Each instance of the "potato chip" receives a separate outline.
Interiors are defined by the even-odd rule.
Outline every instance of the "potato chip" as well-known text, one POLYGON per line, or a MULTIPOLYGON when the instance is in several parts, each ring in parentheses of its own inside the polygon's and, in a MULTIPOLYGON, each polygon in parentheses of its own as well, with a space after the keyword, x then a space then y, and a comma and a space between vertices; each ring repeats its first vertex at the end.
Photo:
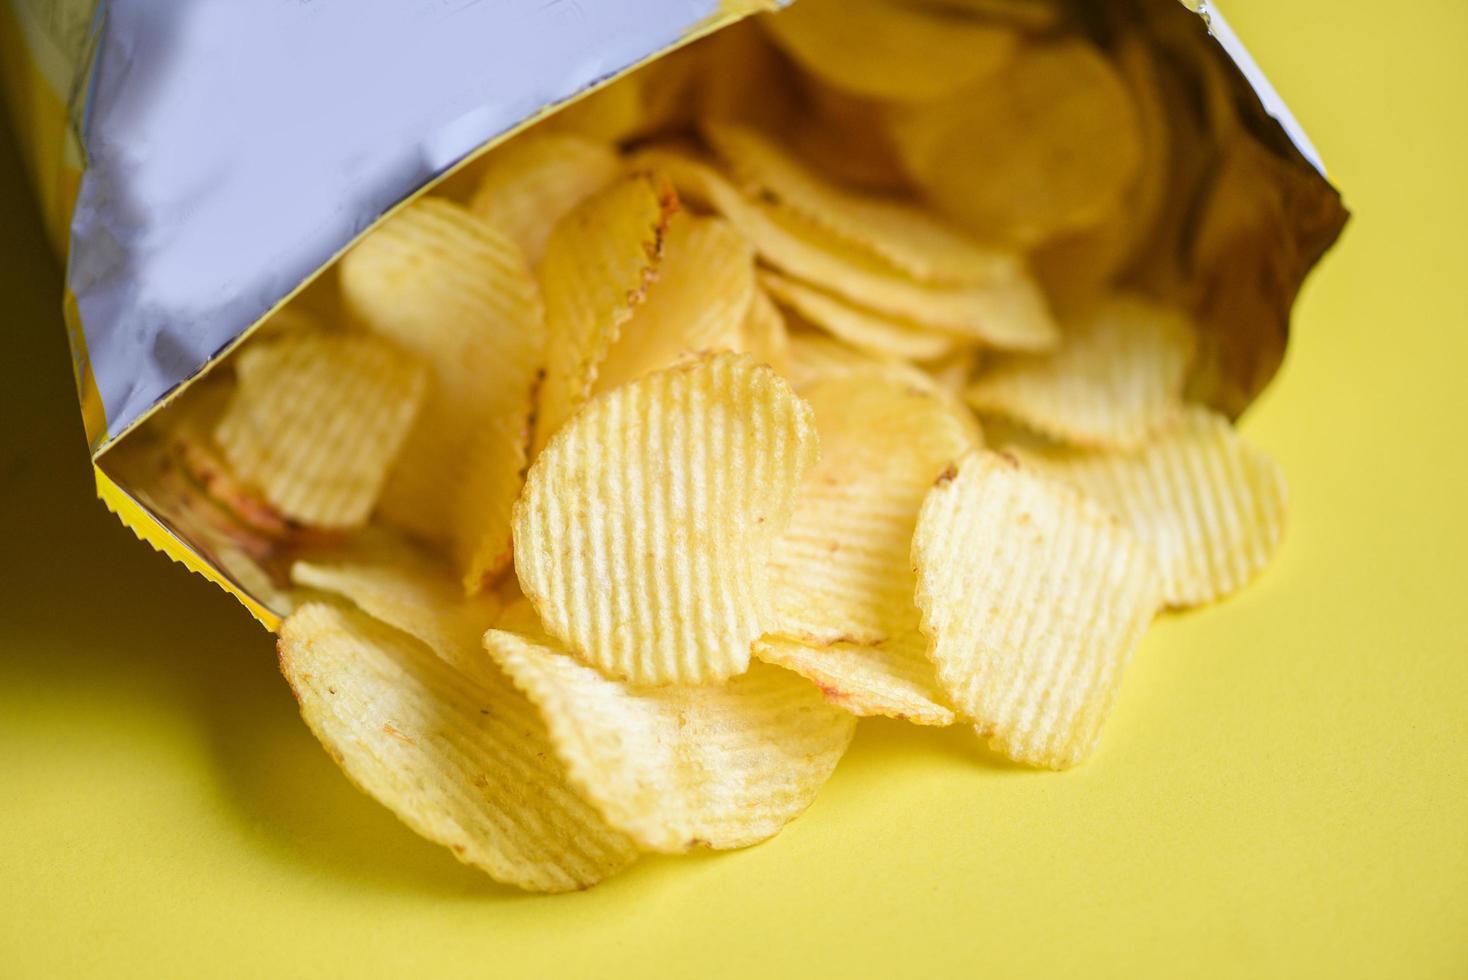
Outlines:
POLYGON ((478 165, 479 181, 469 205, 471 210, 518 244, 532 266, 538 264, 544 253, 546 242, 554 225, 584 199, 611 182, 620 174, 620 161, 612 145, 572 134, 547 133, 537 130, 522 135, 491 151, 478 165))
POLYGON ((519 581, 553 637, 608 675, 641 683, 704 683, 730 677, 747 669, 750 645, 772 622, 770 549, 787 524, 800 481, 819 453, 810 410, 781 378, 746 355, 717 354, 640 379, 592 401, 553 438, 531 468, 524 493, 516 508, 515 558, 519 581))
POLYGON ((906 107, 894 113, 892 134, 914 179, 930 201, 965 228, 987 239, 1032 246, 1057 234, 1097 224, 1118 201, 1138 170, 1141 154, 1136 110, 1118 72, 1094 46, 1077 38, 1029 45, 1000 75, 942 101, 906 107))
POLYGON ((630 175, 589 198, 559 222, 550 238, 539 272, 550 338, 545 379, 540 390, 533 452, 538 453, 557 430, 591 396, 603 361, 637 308, 643 304, 662 261, 668 224, 678 205, 675 193, 663 180, 644 174, 630 175))
POLYGON ((1282 540, 1288 500, 1283 473, 1272 459, 1240 438, 1225 418, 1201 406, 1188 406, 1178 424, 1164 431, 1140 450, 1125 454, 1062 448, 1015 450, 1024 464, 1074 486, 1107 507, 1151 547, 1163 579, 1165 600, 1172 606, 1192 606, 1214 601, 1241 589, 1267 565, 1282 540))
POLYGON ((1049 436, 1076 445, 1123 449, 1135 448, 1178 417, 1181 410, 1183 387, 1195 344, 1193 330, 1183 316, 1140 297, 1115 294, 1067 325, 1066 340, 1057 352, 1036 356, 1011 355, 996 359, 966 391, 968 402, 980 413, 1008 418, 1049 436))
POLYGON ((756 642, 753 653, 761 661, 791 670, 815 684, 828 702, 856 716, 886 716, 920 725, 945 726, 955 722, 955 715, 939 690, 933 663, 927 658, 927 639, 915 630, 874 645, 843 643, 819 646, 779 636, 765 636, 756 642))
POLYGON ((479 638, 497 620, 501 605, 492 592, 466 598, 450 569, 402 546, 387 548, 379 547, 364 555, 353 555, 344 560, 296 561, 291 568, 291 581, 299 586, 343 597, 374 618, 420 640, 454 668, 471 675, 484 667, 479 638))
POLYGON ((838 763, 854 734, 855 718, 826 704, 812 685, 791 673, 759 663, 722 686, 638 687, 614 681, 538 639, 495 630, 485 635, 489 653, 541 710, 557 752, 575 786, 598 807, 607 822, 650 851, 680 853, 698 845, 721 849, 748 846, 772 836, 809 806, 838 763))
POLYGON ((771 201, 853 247, 870 253, 899 271, 923 282, 976 285, 1014 276, 1019 261, 1013 253, 985 245, 944 223, 925 209, 895 198, 853 193, 836 186, 781 149, 773 140, 745 127, 711 120, 704 122, 703 134, 738 182, 755 197, 771 201))
POLYGON ((394 463, 425 400, 429 371, 424 363, 390 343, 368 335, 294 331, 264 343, 248 342, 233 359, 237 382, 236 391, 213 433, 235 477, 258 488, 266 501, 288 519, 323 528, 361 527, 370 516, 394 463))
POLYGON ((774 548, 772 564, 776 585, 776 620, 771 632, 813 643, 876 643, 915 629, 914 582, 909 557, 918 510, 935 477, 973 446, 971 431, 952 402, 927 388, 917 388, 877 373, 856 373, 812 385, 802 393, 813 409, 821 448, 820 460, 805 476, 787 529, 774 548))
POLYGON ((537 712, 485 657, 484 669, 471 675, 451 668, 419 641, 355 611, 309 602, 284 621, 278 644, 281 668, 299 703, 304 720, 350 778, 420 835, 450 848, 461 861, 484 870, 496 880, 530 890, 557 892, 586 888, 631 864, 639 852, 627 837, 609 827, 592 806, 571 789, 537 712))
POLYGON ((952 334, 937 331, 914 322, 896 319, 862 308, 814 287, 772 272, 761 273, 760 282, 769 294, 799 315, 804 321, 825 331, 858 349, 880 357, 898 357, 906 359, 927 359, 940 357, 953 351, 960 341, 952 334))
POLYGON ((724 218, 674 214, 668 223, 663 258, 655 281, 648 287, 647 297, 625 325, 598 368, 594 392, 604 392, 699 353, 718 351, 738 351, 743 343, 743 328, 755 291, 754 252, 745 238, 724 218))
POLYGON ((821 78, 843 89, 880 99, 921 100, 940 98, 995 74, 1013 57, 1019 36, 1002 24, 945 16, 938 11, 881 0, 804 0, 766 18, 762 22, 776 42, 794 59, 821 78))
POLYGON ((742 342, 741 349, 753 355, 757 361, 770 365, 779 373, 784 374, 789 370, 790 350, 790 339, 784 316, 765 290, 756 284, 753 297, 742 326, 742 342))
POLYGON ((1072 489, 1021 469, 1010 457, 983 451, 968 455, 939 479, 922 506, 911 552, 917 576, 916 598, 940 685, 954 707, 970 719, 993 748, 1016 761, 1059 769, 1076 764, 1090 753, 1117 692, 1126 662, 1161 602, 1161 582, 1146 546, 1100 506, 1072 489))
POLYGON ((464 208, 442 199, 422 198, 407 206, 347 253, 340 262, 340 282, 347 307, 358 320, 431 364, 433 388, 383 494, 379 509, 389 522, 450 549, 470 591, 479 589, 509 562, 510 509, 522 483, 532 392, 544 359, 545 331, 537 288, 518 246, 464 208))
POLYGON ((1042 295, 1018 260, 1009 274, 982 285, 952 286, 920 283, 814 225, 783 209, 749 200, 715 169, 686 153, 657 148, 634 156, 634 166, 654 167, 670 176, 680 193, 727 216, 766 261, 794 277, 817 284, 856 303, 888 315, 908 319, 1004 350, 1048 350, 1056 344, 1059 335, 1042 295))

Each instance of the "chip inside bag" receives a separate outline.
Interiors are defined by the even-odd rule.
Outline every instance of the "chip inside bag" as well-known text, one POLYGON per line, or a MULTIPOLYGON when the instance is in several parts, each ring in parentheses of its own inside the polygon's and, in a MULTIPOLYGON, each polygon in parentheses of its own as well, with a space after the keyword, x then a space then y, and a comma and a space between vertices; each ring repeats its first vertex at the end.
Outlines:
POLYGON ((1228 597, 1261 573, 1283 540, 1287 494, 1282 470, 1233 421, 1276 365, 1292 295, 1320 242, 1328 205, 1306 198, 1305 160, 1229 68, 1198 17, 1171 0, 797 0, 657 58, 485 149, 384 216, 311 283, 103 457, 105 475, 279 625, 278 659, 307 723, 350 780, 421 834, 501 883, 547 893, 586 888, 634 864, 639 854, 745 847, 768 839, 810 807, 866 716, 974 730, 974 749, 1042 769, 1069 769, 1104 751, 1106 719, 1154 617, 1228 597), (1226 301, 1227 263, 1253 245, 1269 288, 1226 301))

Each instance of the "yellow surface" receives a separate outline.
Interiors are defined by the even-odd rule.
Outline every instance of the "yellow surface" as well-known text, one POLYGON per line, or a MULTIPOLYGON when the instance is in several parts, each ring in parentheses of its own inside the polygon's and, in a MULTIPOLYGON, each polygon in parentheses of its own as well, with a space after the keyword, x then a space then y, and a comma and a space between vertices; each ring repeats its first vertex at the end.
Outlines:
POLYGON ((1160 624, 1141 649, 1097 758, 1072 774, 1033 773, 999 766, 960 731, 937 733, 864 720, 853 750, 813 810, 770 844, 726 856, 653 860, 586 894, 542 900, 498 889, 415 837, 347 785, 300 724, 264 633, 233 599, 136 542, 95 500, 59 316, 60 283, 10 141, 0 143, 0 284, 4 377, 0 391, 0 977, 271 975, 426 976, 888 975, 1206 977, 1460 977, 1468 975, 1468 475, 1462 432, 1468 419, 1467 124, 1458 96, 1468 91, 1468 4, 1453 0, 1394 5, 1333 0, 1232 0, 1230 18, 1316 140, 1358 216, 1307 292, 1284 373, 1246 421, 1249 436, 1281 458, 1292 482, 1291 531, 1283 557, 1254 589, 1225 605, 1160 624))

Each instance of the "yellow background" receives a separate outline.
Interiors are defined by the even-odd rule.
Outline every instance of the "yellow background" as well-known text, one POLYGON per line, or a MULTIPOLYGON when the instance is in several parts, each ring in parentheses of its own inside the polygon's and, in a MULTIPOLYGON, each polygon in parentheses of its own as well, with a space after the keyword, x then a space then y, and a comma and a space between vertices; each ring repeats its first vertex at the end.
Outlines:
POLYGON ((1468 200, 1468 5, 1461 0, 1392 4, 1356 0, 1232 0, 1230 18, 1321 149, 1357 218, 1305 292, 1285 370, 1246 421, 1247 435, 1283 460, 1293 487, 1291 530, 1283 555, 1255 588, 1222 606, 1160 623, 1141 648, 1097 758, 1060 776, 1000 767, 961 730, 936 733, 864 721, 852 751, 816 806, 772 843, 731 855, 652 860, 586 894, 546 900, 501 890, 415 837, 346 784, 300 723, 264 633, 233 600, 139 545, 95 503, 64 344, 58 274, 19 176, 14 142, 0 143, 0 431, 0 977, 267 975, 823 975, 1230 977, 1468 977, 1468 439, 1468 200))

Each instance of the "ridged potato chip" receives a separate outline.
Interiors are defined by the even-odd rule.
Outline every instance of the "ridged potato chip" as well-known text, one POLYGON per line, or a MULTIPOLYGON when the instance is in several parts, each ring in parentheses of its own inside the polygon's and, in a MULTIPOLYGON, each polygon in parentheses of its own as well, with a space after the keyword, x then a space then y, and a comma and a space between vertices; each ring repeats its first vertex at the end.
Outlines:
POLYGON ((509 563, 510 510, 522 484, 533 390, 545 357, 545 330, 537 288, 519 246, 463 207, 442 199, 422 198, 407 206, 347 253, 340 262, 340 282, 345 304, 355 318, 431 364, 433 378, 430 394, 383 494, 379 509, 389 522, 447 548, 460 569, 467 589, 475 592, 509 563))
POLYGON ((392 344, 372 336, 301 330, 245 345, 234 358, 237 388, 213 434, 236 478, 258 487, 265 500, 288 519, 323 528, 352 528, 365 524, 425 400, 429 374, 425 364, 392 344))
POLYGON ((772 272, 763 272, 759 279, 767 293, 799 315, 804 321, 825 331, 856 348, 879 357, 897 357, 907 359, 934 359, 952 352, 960 341, 954 335, 931 329, 915 322, 896 319, 865 309, 817 288, 772 272))
POLYGON ((713 167, 686 153, 660 148, 641 152, 632 159, 635 166, 653 167, 669 175, 682 194, 723 214, 749 239, 764 260, 792 276, 823 287, 854 302, 889 315, 913 320, 996 348, 1032 351, 1052 349, 1060 338, 1043 296, 1018 260, 1010 274, 981 285, 954 286, 920 283, 794 214, 774 206, 750 200, 713 167))
POLYGON ((1105 299, 1067 324, 1065 339, 1059 351, 1039 356, 1011 355, 995 359, 965 392, 967 400, 976 411, 1008 418, 1051 437, 1074 445, 1121 449, 1134 449, 1177 418, 1182 408, 1183 389, 1195 345, 1194 332, 1184 316, 1138 296, 1118 294, 1105 299))
POLYGON ((789 55, 817 76, 841 88, 867 96, 899 100, 937 99, 994 74, 1008 62, 1017 48, 1018 35, 1003 24, 944 16, 940 12, 886 0, 804 0, 765 18, 762 24, 789 55))
POLYGON ((758 659, 794 672, 815 684, 828 702, 856 716, 885 716, 925 726, 945 726, 955 723, 955 714, 938 688, 934 666, 927 656, 927 639, 915 630, 874 645, 846 643, 818 646, 779 636, 765 636, 755 643, 754 653, 758 659))
POLYGON ((1092 751, 1117 692, 1126 663, 1161 602, 1161 581, 1147 547, 1101 506, 1068 487, 1026 471, 1010 458, 983 450, 967 456, 938 480, 923 504, 913 541, 912 557, 917 577, 916 599, 940 686, 955 708, 971 719, 993 748, 1016 761, 1058 769, 1076 765, 1092 751))
POLYGON ((1180 421, 1140 449, 1126 454, 1052 447, 1015 450, 1022 463, 1074 486, 1109 509, 1151 547, 1163 578, 1165 599, 1170 606, 1192 606, 1214 601, 1241 589, 1267 565, 1283 538, 1288 496, 1283 474, 1276 462, 1238 436, 1226 418, 1200 406, 1188 406, 1180 421))
POLYGON ((929 200, 963 227, 987 239, 1030 246, 1062 233, 1097 224, 1120 198, 1138 170, 1141 154, 1137 115, 1125 83, 1108 60, 1088 41, 1069 39, 1027 45, 1003 72, 946 100, 905 107, 893 113, 893 137, 912 176, 929 200))
POLYGON ((751 644, 772 622, 770 550, 789 519, 801 479, 817 457, 817 438, 809 409, 774 372, 745 355, 716 354, 644 378, 595 399, 558 432, 532 466, 515 517, 515 559, 519 580, 550 634, 578 656, 612 676, 640 683, 707 683, 745 671, 751 644))
POLYGON ((485 647, 514 682, 541 709, 553 744, 573 783, 609 823, 647 850, 679 854, 696 846, 724 849, 747 846, 771 837, 809 806, 840 760, 854 733, 855 718, 826 704, 812 684, 791 673, 759 663, 723 685, 638 687, 612 680, 540 639, 494 630, 485 635, 485 647))
POLYGON ((540 389, 534 443, 536 455, 566 420, 591 397, 602 364, 626 324, 645 301, 662 262, 668 225, 678 206, 675 193, 662 179, 635 173, 591 196, 559 222, 551 235, 539 272, 550 339, 545 377, 540 389))
POLYGON ((756 288, 753 248, 727 220, 719 217, 701 217, 680 213, 669 219, 664 244, 664 255, 655 280, 647 289, 647 297, 623 328, 598 368, 593 393, 604 392, 703 352, 741 350, 744 338, 742 331, 756 288))
POLYGON ((291 580, 295 585, 336 595, 350 601, 368 615, 423 642, 451 666, 472 675, 484 665, 478 638, 497 620, 501 605, 492 592, 466 597, 450 570, 407 547, 378 547, 369 553, 317 561, 297 560, 291 567, 291 580))
POLYGON ((771 562, 776 584, 776 620, 770 632, 821 645, 841 642, 876 643, 915 629, 914 580, 909 558, 918 511, 934 478, 975 444, 958 406, 929 388, 916 388, 879 373, 857 373, 815 384, 802 393, 813 410, 821 448, 820 460, 807 472, 786 531, 775 546, 771 562))
POLYGON ((754 197, 770 200, 812 224, 917 280, 941 284, 974 285, 1014 276, 1020 262, 1015 253, 992 248, 951 227, 924 208, 891 197, 857 193, 841 189, 786 152, 771 139, 752 129, 709 119, 701 127, 705 137, 738 183, 754 197))
POLYGON ((790 340, 786 321, 777 306, 765 290, 757 284, 742 326, 742 349, 754 356, 756 360, 769 365, 783 375, 788 371, 790 358, 790 340))
POLYGON ((561 134, 536 131, 522 135, 493 150, 478 165, 478 184, 468 207, 474 212, 518 244, 532 266, 538 264, 544 253, 547 240, 555 224, 587 197, 613 181, 621 172, 620 158, 610 144, 567 133, 561 134))
POLYGON ((586 888, 633 863, 639 851, 627 837, 608 826, 593 806, 571 789, 538 713, 485 656, 484 669, 471 675, 452 668, 419 641, 358 612, 324 604, 308 602, 284 621, 278 644, 281 669, 294 692, 305 721, 351 780, 421 835, 450 848, 461 861, 484 870, 496 880, 533 891, 561 892, 586 888))

